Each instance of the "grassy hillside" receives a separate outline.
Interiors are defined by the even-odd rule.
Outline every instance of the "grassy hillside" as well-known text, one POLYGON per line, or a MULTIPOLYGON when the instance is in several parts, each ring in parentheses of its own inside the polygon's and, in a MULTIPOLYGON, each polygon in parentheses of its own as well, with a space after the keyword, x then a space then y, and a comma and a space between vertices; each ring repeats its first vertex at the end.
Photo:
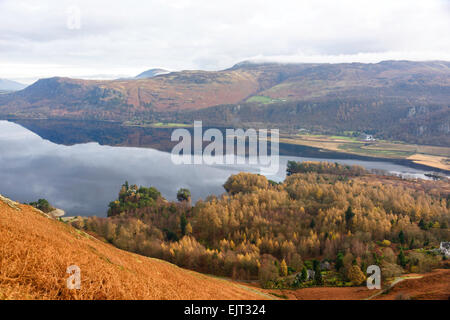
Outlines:
POLYGON ((404 96, 436 102, 448 103, 448 87, 450 83, 450 68, 449 63, 436 61, 432 62, 385 61, 377 64, 364 64, 360 63, 342 64, 325 64, 315 65, 300 72, 280 83, 260 93, 274 99, 307 100, 324 97, 343 98, 348 97, 359 98, 378 97, 383 96, 387 98, 404 96))
POLYGON ((333 98, 310 101, 281 101, 270 103, 242 103, 238 105, 224 105, 198 110, 167 114, 161 120, 168 122, 187 122, 202 119, 205 125, 248 127, 278 128, 285 132, 298 133, 300 129, 310 132, 331 135, 342 135, 346 132, 351 131, 361 134, 365 133, 374 135, 376 139, 402 141, 417 144, 445 146, 450 146, 450 109, 448 105, 431 104, 426 100, 422 102, 414 101, 406 97, 398 98, 381 97, 339 98, 333 98))
POLYGON ((29 206, 16 203, 0 196, 0 300, 5 299, 263 299, 267 296, 222 280, 213 278, 179 268, 166 262, 137 255, 117 249, 63 223, 49 218, 39 211, 29 206), (67 290, 66 285, 66 268, 72 264, 81 267, 81 290, 67 290))

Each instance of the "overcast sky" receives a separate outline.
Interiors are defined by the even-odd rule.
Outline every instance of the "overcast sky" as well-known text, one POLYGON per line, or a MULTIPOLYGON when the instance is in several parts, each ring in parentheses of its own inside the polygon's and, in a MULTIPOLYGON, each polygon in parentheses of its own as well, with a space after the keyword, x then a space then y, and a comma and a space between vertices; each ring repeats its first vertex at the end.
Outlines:
POLYGON ((389 59, 428 60, 450 60, 450 0, 306 0, 268 0, 129 0, 125 1, 103 0, 0 0, 0 78, 7 78, 29 83, 39 78, 54 76, 64 76, 88 78, 113 78, 121 76, 133 76, 149 68, 161 67, 171 70, 196 69, 216 70, 227 68, 240 61, 248 59, 290 62, 376 62, 389 59))

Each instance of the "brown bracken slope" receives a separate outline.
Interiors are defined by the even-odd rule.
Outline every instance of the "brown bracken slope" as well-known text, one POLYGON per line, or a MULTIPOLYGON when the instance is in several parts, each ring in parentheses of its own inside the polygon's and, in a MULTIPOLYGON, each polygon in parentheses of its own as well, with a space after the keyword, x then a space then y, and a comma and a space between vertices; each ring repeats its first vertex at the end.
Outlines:
POLYGON ((450 300, 450 269, 436 269, 430 273, 419 275, 422 278, 413 279, 409 279, 402 281, 397 284, 385 294, 379 295, 375 299, 385 300, 400 299, 434 300, 450 300))
POLYGON ((381 292, 380 290, 369 290, 366 286, 354 287, 315 287, 292 290, 270 290, 264 289, 265 292, 283 296, 287 299, 292 300, 402 300, 406 299, 421 300, 446 300, 450 299, 450 269, 436 269, 429 273, 421 274, 410 274, 401 276, 404 280, 399 282, 389 289, 385 289, 381 292))
POLYGON ((251 290, 224 280, 214 278, 179 268, 166 262, 141 256, 120 250, 80 232, 61 222, 51 219, 41 212, 29 206, 16 203, 0 196, 0 300, 5 299, 263 299, 269 297, 255 290, 251 290), (78 265, 81 270, 81 290, 70 290, 66 288, 67 275, 66 270, 69 265, 78 265))

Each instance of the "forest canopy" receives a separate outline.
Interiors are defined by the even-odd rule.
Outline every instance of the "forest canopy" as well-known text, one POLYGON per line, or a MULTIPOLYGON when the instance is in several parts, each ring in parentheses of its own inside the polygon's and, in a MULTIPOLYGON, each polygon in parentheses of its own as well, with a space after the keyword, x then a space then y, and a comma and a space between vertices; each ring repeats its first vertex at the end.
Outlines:
MULTIPOLYGON (((357 166, 345 166, 329 163, 297 163, 289 162, 288 175, 284 182, 279 184, 270 183, 264 176, 247 173, 232 175, 223 186, 227 192, 219 197, 211 196, 194 204, 187 201, 169 202, 154 188, 123 185, 119 193, 118 199, 111 203, 108 218, 92 217, 74 222, 75 226, 95 233, 117 247, 141 254, 166 260, 181 266, 202 272, 241 279, 259 279, 266 284, 276 282, 276 278, 290 274, 297 274, 296 281, 301 283, 305 268, 323 270, 316 262, 326 262, 342 275, 343 281, 359 282, 368 265, 374 264, 381 265, 384 275, 395 275, 404 271, 425 270, 435 267, 437 260, 420 251, 439 246, 440 241, 450 241, 449 223, 450 213, 449 192, 450 186, 448 180, 438 181, 410 180, 392 176, 375 175, 357 166)), ((182 190, 180 200, 187 199, 188 190, 182 190)))

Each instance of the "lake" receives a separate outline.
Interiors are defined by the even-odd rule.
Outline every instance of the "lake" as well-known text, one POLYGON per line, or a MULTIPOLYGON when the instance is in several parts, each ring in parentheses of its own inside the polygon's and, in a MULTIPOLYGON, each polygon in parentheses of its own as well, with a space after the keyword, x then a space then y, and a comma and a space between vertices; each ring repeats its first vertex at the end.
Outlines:
MULTIPOLYGON (((39 135, 17 123, 0 120, 0 194, 19 202, 30 202, 42 198, 49 200, 53 205, 66 211, 66 215, 106 216, 108 203, 116 198, 121 185, 127 180, 131 184, 156 187, 169 200, 175 199, 177 190, 181 188, 187 188, 191 190, 194 201, 212 194, 219 195, 225 191, 222 186, 230 175, 242 171, 259 173, 259 167, 255 165, 210 166, 206 165, 176 165, 172 163, 170 153, 152 148, 102 145, 97 142, 77 143, 76 139, 69 145, 56 143, 46 136, 53 134, 49 131, 39 135)), ((339 159, 302 156, 311 154, 299 152, 298 156, 288 155, 280 156, 280 169, 278 173, 268 178, 279 182, 285 178, 287 160, 306 161, 329 161, 352 165, 357 164, 369 169, 380 169, 407 176, 425 178, 424 174, 429 170, 383 161, 371 161, 356 159, 339 159)), ((62 127, 56 136, 60 139, 65 131, 70 132, 70 127, 62 127)), ((93 139, 102 142, 101 138, 93 139)), ((109 135, 105 132, 102 136, 109 135)))

